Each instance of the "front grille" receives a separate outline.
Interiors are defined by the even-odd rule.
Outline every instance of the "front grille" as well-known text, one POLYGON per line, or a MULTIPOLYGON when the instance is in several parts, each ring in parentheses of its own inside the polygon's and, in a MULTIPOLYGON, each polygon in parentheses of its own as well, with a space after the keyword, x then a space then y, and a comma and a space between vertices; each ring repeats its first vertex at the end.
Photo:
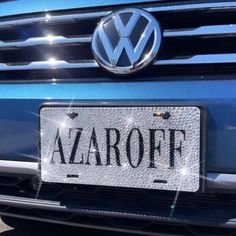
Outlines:
MULTIPOLYGON (((100 68, 94 59, 90 45, 93 31, 100 19, 116 9, 115 7, 98 11, 93 9, 89 12, 82 11, 78 12, 48 12, 38 15, 29 15, 19 16, 12 18, 1 18, 0 23, 0 79, 28 79, 32 80, 37 79, 96 79, 114 78, 119 79, 119 76, 114 76, 106 72, 100 68)), ((132 7, 139 7, 153 14, 160 23, 163 29, 163 44, 159 54, 150 69, 132 76, 136 78, 143 78, 147 79, 153 77, 156 79, 179 74, 184 75, 195 74, 199 75, 219 73, 235 73, 236 51, 235 37, 236 35, 236 2, 214 2, 186 3, 186 1, 168 5, 160 4, 132 5, 132 7)))

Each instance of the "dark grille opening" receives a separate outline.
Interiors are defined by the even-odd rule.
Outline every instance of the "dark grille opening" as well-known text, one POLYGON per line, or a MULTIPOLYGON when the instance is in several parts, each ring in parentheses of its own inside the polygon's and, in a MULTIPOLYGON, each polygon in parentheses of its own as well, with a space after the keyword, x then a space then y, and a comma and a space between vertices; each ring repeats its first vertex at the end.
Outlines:
MULTIPOLYGON (((1 215, 10 215, 28 217, 32 218, 38 222, 38 220, 56 220, 63 224, 68 224, 66 223, 87 227, 91 226, 94 228, 98 227, 100 228, 122 230, 126 229, 130 232, 136 233, 139 232, 139 234, 143 233, 147 235, 165 234, 187 236, 192 235, 201 236, 205 235, 206 236, 214 235, 215 236, 231 236, 235 235, 235 229, 231 229, 215 227, 197 226, 190 224, 184 224, 180 225, 169 222, 170 223, 160 223, 153 221, 140 220, 134 219, 136 220, 118 218, 106 217, 98 217, 75 214, 72 213, 69 222, 66 218, 67 214, 62 212, 56 215, 59 217, 51 217, 55 215, 49 211, 41 211, 31 209, 29 210, 25 209, 21 209, 14 207, 10 207, 6 210, 1 210, 1 215)), ((70 226, 70 230, 72 229, 70 226)))
POLYGON ((33 37, 44 37, 49 35, 53 35, 56 36, 56 35, 68 37, 76 36, 81 35, 91 35, 93 32, 97 24, 97 19, 95 20, 84 20, 78 23, 79 22, 71 22, 63 24, 63 23, 52 24, 34 25, 25 25, 23 26, 10 29, 1 29, 0 40, 7 42, 18 41, 23 41, 33 37))
POLYGON ((8 185, 13 186, 17 186, 21 181, 21 179, 19 178, 4 176, 3 175, 0 179, 0 185, 5 185, 10 186, 8 185))
POLYGON ((235 38, 234 36, 221 36, 215 37, 217 36, 213 36, 211 37, 202 37, 190 38, 192 37, 186 38, 168 38, 164 40, 162 48, 160 54, 158 58, 163 59, 184 58, 188 58, 199 54, 213 54, 232 53, 236 53, 236 49, 235 38))
POLYGON ((173 12, 169 13, 165 12, 163 13, 161 12, 153 13, 165 29, 174 29, 193 28, 202 26, 217 25, 231 24, 235 24, 236 22, 235 10, 229 11, 227 11, 223 9, 220 11, 209 10, 210 11, 204 10, 191 11, 189 10, 178 12, 173 12))
POLYGON ((25 64, 29 63, 33 61, 45 61, 49 60, 53 58, 57 60, 74 61, 86 60, 90 60, 93 58, 91 50, 90 45, 86 44, 85 45, 78 46, 80 45, 74 46, 60 46, 56 45, 48 46, 44 46, 28 47, 15 50, 10 50, 0 51, 0 62, 16 64, 15 63, 25 64))

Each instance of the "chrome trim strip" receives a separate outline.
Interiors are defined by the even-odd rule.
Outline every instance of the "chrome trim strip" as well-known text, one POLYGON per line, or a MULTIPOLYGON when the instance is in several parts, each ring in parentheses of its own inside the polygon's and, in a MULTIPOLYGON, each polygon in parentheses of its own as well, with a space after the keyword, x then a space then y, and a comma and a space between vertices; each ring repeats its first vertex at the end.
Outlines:
POLYGON ((230 24, 226 25, 217 25, 207 26, 203 26, 193 29, 185 29, 187 30, 182 29, 178 30, 173 30, 175 31, 169 30, 164 32, 164 37, 175 37, 200 36, 212 36, 221 35, 223 36, 229 34, 236 34, 236 24, 230 24))
POLYGON ((223 189, 236 190, 236 174, 232 174, 214 173, 208 173, 207 180, 207 187, 213 189, 223 189))
MULTIPOLYGON (((0 160, 0 174, 5 174, 22 175, 35 176, 40 174, 39 166, 37 162, 30 162, 10 161, 0 160)), ((214 191, 221 190, 225 190, 236 191, 236 174, 215 173, 208 173, 207 176, 207 186, 206 184, 207 189, 214 189, 214 191)))
MULTIPOLYGON (((54 69, 58 69, 81 68, 95 68, 99 67, 99 66, 95 60, 83 61, 79 62, 71 63, 61 60, 48 59, 50 60, 46 61, 39 61, 33 62, 29 64, 23 65, 15 65, 0 63, 0 71, 21 70, 35 70, 54 69)), ((236 63, 236 54, 208 54, 204 55, 196 55, 192 57, 183 59, 158 60, 153 64, 155 65, 181 65, 192 64, 211 64, 236 63)))
MULTIPOLYGON (((80 61, 71 63, 61 60, 54 60, 53 58, 46 61, 39 61, 33 62, 29 64, 23 64, 19 65, 9 64, 0 63, 0 71, 21 70, 35 70, 54 69, 85 68, 95 68, 99 67, 99 66, 95 60, 84 61, 80 61)), ((183 59, 158 60, 153 64, 156 65, 173 65, 200 64, 211 64, 236 63, 236 53, 231 53, 233 54, 212 54, 200 55, 196 55, 192 57, 183 59)))
MULTIPOLYGON (((13 20, 4 21, 0 22, 0 28, 16 27, 20 25, 39 23, 52 23, 70 21, 74 21, 78 20, 89 19, 106 16, 108 14, 112 12, 110 11, 103 11, 99 12, 82 13, 76 14, 56 15, 52 15, 48 12, 45 12, 45 16, 39 17, 26 18, 13 20)), ((166 6, 148 7, 143 9, 150 12, 163 12, 180 11, 203 10, 217 10, 221 9, 225 10, 229 9, 236 8, 236 3, 235 1, 233 2, 222 2, 200 3, 192 4, 176 5, 166 6)))
POLYGON ((98 64, 94 61, 96 60, 84 61, 83 61, 75 63, 69 63, 65 61, 61 60, 54 60, 53 58, 46 61, 41 61, 33 62, 29 64, 23 65, 12 65, 8 64, 0 63, 0 71, 4 71, 21 70, 35 70, 54 69, 59 69, 78 68, 94 68, 98 67, 98 64))
POLYGON ((160 60, 157 60, 155 63, 154 61, 154 65, 178 65, 197 64, 214 64, 232 63, 236 63, 236 53, 233 53, 229 54, 214 54, 196 55, 189 58, 181 59, 160 60))
POLYGON ((101 12, 81 13, 77 14, 57 15, 50 15, 50 13, 49 12, 45 12, 45 16, 41 17, 37 17, 18 19, 14 20, 4 21, 0 22, 0 29, 3 28, 16 27, 22 25, 38 23, 47 23, 45 24, 52 23, 62 22, 71 21, 75 21, 79 20, 90 19, 100 17, 102 17, 110 13, 112 11, 101 11, 101 12))
POLYGON ((66 44, 88 43, 91 42, 92 36, 82 36, 78 37, 68 38, 61 36, 55 36, 49 35, 45 37, 38 37, 30 38, 24 41, 7 42, 1 41, 0 42, 0 50, 3 49, 9 49, 23 47, 31 46, 44 45, 66 44))
MULTIPOLYGON (((40 171, 38 162, 28 162, 18 161, 0 160, 0 174, 4 173, 4 174, 8 173, 8 174, 29 175, 33 176, 38 175, 40 171)), ((223 189, 236 190, 236 174, 215 173, 212 172, 207 174, 207 188, 216 189, 223 189)))
POLYGON ((39 171, 39 166, 37 162, 30 162, 12 161, 0 160, 0 173, 18 174, 27 175, 37 175, 39 171))
POLYGON ((234 1, 232 2, 218 2, 200 3, 179 5, 163 6, 151 7, 143 8, 147 11, 152 12, 160 12, 179 11, 183 11, 202 10, 222 10, 220 9, 225 10, 229 9, 236 8, 236 2, 234 1))

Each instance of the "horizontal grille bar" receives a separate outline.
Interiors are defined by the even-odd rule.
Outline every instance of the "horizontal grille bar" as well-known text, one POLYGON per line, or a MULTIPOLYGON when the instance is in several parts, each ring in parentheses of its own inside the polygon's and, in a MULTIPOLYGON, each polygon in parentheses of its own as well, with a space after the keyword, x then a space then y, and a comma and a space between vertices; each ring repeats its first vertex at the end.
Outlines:
POLYGON ((0 160, 0 173, 15 174, 17 173, 19 175, 23 174, 26 175, 33 175, 33 176, 38 174, 38 162, 30 162, 16 161, 12 161, 0 160))
POLYGON ((53 45, 58 44, 56 45, 65 44, 70 44, 87 43, 91 42, 92 37, 90 36, 84 36, 67 38, 62 36, 53 36, 49 35, 45 37, 38 37, 30 38, 24 41, 8 42, 6 42, 0 41, 0 50, 3 49, 8 49, 22 47, 30 46, 45 45, 53 45))
POLYGON ((154 63, 154 65, 176 65, 199 64, 217 64, 232 63, 236 63, 236 53, 230 53, 228 54, 215 54, 197 55, 193 56, 189 58, 181 59, 159 60, 154 63))
POLYGON ((15 20, 5 21, 0 22, 0 29, 3 28, 15 27, 28 24, 41 23, 56 23, 63 22, 80 20, 89 19, 100 17, 104 16, 110 13, 109 11, 102 11, 100 12, 82 13, 78 14, 58 15, 50 15, 50 13, 45 13, 45 16, 41 17, 36 17, 19 19, 15 20))
POLYGON ((83 61, 81 62, 71 63, 61 60, 56 60, 50 59, 52 60, 45 61, 41 61, 33 62, 29 64, 23 65, 10 65, 2 63, 0 63, 0 71, 4 71, 21 70, 34 70, 61 69, 80 68, 94 68, 98 67, 98 64, 94 61, 96 60, 83 61))
MULTIPOLYGON (((29 64, 25 65, 11 65, 0 63, 0 71, 21 70, 32 70, 59 69, 82 68, 95 68, 99 67, 95 60, 91 60, 84 62, 78 62, 72 63, 61 60, 55 61, 57 60, 50 60, 46 61, 43 61, 33 62, 29 64)), ((157 66, 165 65, 169 65, 202 64, 217 64, 232 63, 236 63, 236 54, 209 54, 205 55, 196 55, 189 58, 181 59, 159 60, 158 60, 153 64, 157 66)))
POLYGON ((236 25, 234 24, 230 24, 228 25, 217 25, 207 26, 203 26, 193 29, 180 30, 172 31, 171 30, 167 31, 164 32, 164 36, 167 37, 175 37, 200 36, 207 36, 226 35, 231 34, 229 35, 236 34, 236 25))
POLYGON ((156 7, 151 7, 145 8, 146 11, 153 12, 157 12, 182 11, 202 10, 221 10, 221 9, 225 10, 229 9, 232 10, 232 8, 236 8, 236 2, 234 1, 230 2, 218 2, 200 3, 193 4, 177 5, 168 6, 156 7))
MULTIPOLYGON (((45 12, 45 16, 39 17, 34 17, 30 18, 13 20, 5 21, 0 22, 0 29, 2 28, 15 27, 28 24, 41 23, 55 23, 80 20, 89 19, 106 16, 108 14, 112 12, 110 11, 102 11, 101 12, 97 12, 83 13, 77 14, 55 15, 50 15, 50 13, 45 12)), ((143 9, 150 12, 163 12, 182 11, 203 10, 205 9, 210 10, 214 10, 221 9, 225 10, 229 9, 236 8, 236 3, 234 0, 233 2, 205 3, 190 4, 182 5, 163 6, 155 7, 148 7, 143 9)))

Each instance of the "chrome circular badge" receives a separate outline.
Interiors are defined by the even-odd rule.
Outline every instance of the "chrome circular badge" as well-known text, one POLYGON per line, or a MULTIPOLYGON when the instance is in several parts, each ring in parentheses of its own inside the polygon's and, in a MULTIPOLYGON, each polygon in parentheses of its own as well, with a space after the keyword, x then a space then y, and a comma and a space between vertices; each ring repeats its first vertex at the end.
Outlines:
POLYGON ((140 9, 129 8, 114 12, 103 18, 95 29, 92 39, 92 50, 95 58, 99 65, 109 71, 116 74, 129 74, 140 70, 148 65, 156 56, 160 48, 162 37, 162 33, 160 25, 152 15, 145 11, 140 9))

